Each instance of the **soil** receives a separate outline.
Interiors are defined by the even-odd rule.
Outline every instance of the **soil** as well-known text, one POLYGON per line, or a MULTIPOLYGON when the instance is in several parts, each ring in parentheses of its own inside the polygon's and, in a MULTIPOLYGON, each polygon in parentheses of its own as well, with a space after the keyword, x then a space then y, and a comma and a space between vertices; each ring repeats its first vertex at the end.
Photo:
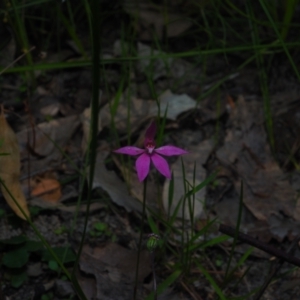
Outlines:
MULTIPOLYGON (((261 111, 251 118, 263 115, 264 102, 260 86, 259 70, 253 62, 241 70, 237 69, 247 54, 237 53, 224 58, 223 54, 205 58, 205 62, 191 58, 173 58, 170 70, 161 69, 162 60, 157 59, 152 67, 154 93, 142 63, 106 64, 102 70, 100 107, 104 111, 118 93, 122 79, 122 70, 128 68, 129 80, 121 90, 125 100, 127 94, 135 105, 137 100, 150 101, 145 114, 140 116, 141 106, 137 110, 136 115, 132 115, 131 136, 117 121, 115 129, 103 118, 98 137, 99 152, 106 154, 102 162, 108 177, 115 174, 109 190, 101 181, 93 190, 91 209, 87 219, 83 256, 75 273, 89 299, 132 299, 134 264, 139 242, 139 232, 141 224, 140 198, 142 185, 126 193, 126 199, 133 198, 137 201, 130 204, 121 204, 112 198, 112 190, 118 189, 120 182, 130 188, 125 174, 136 176, 133 166, 134 160, 123 161, 128 169, 121 169, 121 157, 115 157, 111 152, 117 148, 116 133, 120 138, 122 146, 128 140, 138 145, 149 122, 157 116, 151 111, 154 98, 169 89, 176 95, 184 94, 196 101, 200 99, 200 104, 188 109, 184 107, 175 108, 174 117, 167 119, 162 144, 173 144, 186 149, 197 149, 190 154, 198 160, 197 152, 204 151, 200 146, 202 142, 211 141, 211 148, 205 150, 206 160, 199 161, 200 182, 218 169, 217 180, 206 187, 205 200, 194 224, 194 231, 198 232, 213 219, 218 220, 200 239, 207 241, 222 235, 218 232, 218 223, 224 223, 234 226, 239 205, 238 182, 248 179, 236 167, 236 160, 241 159, 237 154, 231 164, 224 161, 219 152, 233 135, 244 130, 237 126, 232 116, 239 107, 244 107, 247 113, 242 120, 245 124, 252 104, 258 105, 261 111), (214 92, 201 99, 212 86, 230 74, 214 92), (110 263, 106 252, 109 247, 121 247, 112 249, 110 263)), ((87 179, 77 170, 82 170, 85 162, 84 147, 84 113, 89 106, 92 93, 92 78, 90 69, 82 67, 34 73, 35 85, 28 86, 22 74, 2 74, 0 97, 6 118, 18 137, 21 154, 21 184, 29 205, 33 223, 52 248, 69 249, 74 255, 78 252, 86 221, 87 179), (51 190, 49 199, 32 196, 33 185, 48 178, 61 182, 61 196, 57 201, 51 190), (54 147, 52 142, 37 133, 36 145, 30 144, 30 136, 40 123, 48 124, 55 134, 51 136, 63 151, 64 155, 54 147), (60 123, 62 119, 76 117, 69 123, 60 123), (58 120, 58 125, 53 126, 52 120, 58 120), (82 202, 77 208, 79 198, 82 202)), ((266 156, 271 157, 294 196, 299 194, 300 186, 298 166, 300 155, 299 139, 300 117, 299 84, 284 53, 272 55, 272 64, 267 75, 274 135, 273 149, 267 134, 268 127, 264 120, 259 125, 265 138, 266 156)), ((224 282, 232 244, 230 239, 207 248, 201 248, 193 254, 193 259, 198 261, 222 288, 228 299, 255 299, 255 294, 267 279, 278 260, 256 248, 243 263, 234 270, 230 281, 224 282)), ((1 274, 2 299, 78 299, 71 284, 52 260, 43 258, 42 247, 29 252, 28 261, 20 268, 13 269, 2 263, 1 274), (12 285, 15 272, 27 273, 27 277, 17 288, 12 285)), ((257 210, 245 201, 243 208, 244 217, 241 230, 276 248, 287 250, 298 234, 299 220, 291 213, 297 209, 291 206, 284 207, 264 206, 265 221, 258 218, 257 210), (272 220, 273 212, 277 219, 272 220)), ((160 295, 157 299, 218 299, 218 295, 196 263, 192 262, 188 270, 160 295)), ((10 244, 9 239, 24 235, 28 241, 40 241, 29 223, 18 218, 6 203, 1 195, 0 239, 2 259, 9 251, 20 249, 23 244, 10 244)), ((284 263, 260 299, 271 300, 299 299, 300 292, 298 267, 284 263)), ((102 34, 102 58, 118 58, 121 25, 130 18, 130 14, 118 9, 118 13, 105 23, 102 34)), ((174 234, 172 240, 164 241, 169 247, 157 250, 155 264, 158 284, 162 282, 175 270, 174 266, 180 258, 172 250, 182 253, 179 237, 174 234)), ((192 33, 194 27, 190 27, 186 33, 168 37, 169 43, 165 44, 161 41, 163 52, 168 53, 168 49, 180 53, 194 49, 197 42, 206 44, 204 38, 197 39, 192 33)), ((161 216, 166 216, 162 193, 166 179, 151 170, 149 177, 151 209, 161 216)), ((80 52, 68 41, 63 40, 63 47, 59 50, 54 46, 49 48, 44 63, 57 62, 66 62, 80 58, 80 52)), ((152 291, 153 277, 151 271, 149 253, 144 252, 139 280, 138 299, 144 299, 152 291)), ((138 43, 132 43, 129 36, 125 40, 138 52, 140 43, 146 49, 158 50, 153 42, 137 32, 138 43)), ((232 258, 231 270, 249 249, 249 245, 238 242, 232 258)), ((89 54, 91 50, 86 38, 88 30, 82 26, 82 43, 89 54)), ((143 241, 143 250, 151 229, 146 225, 143 241)), ((158 218, 154 218, 162 232, 168 230, 158 218)), ((68 271, 72 272, 74 259, 65 264, 68 271)), ((169 161, 175 173, 176 163, 180 161, 172 158, 169 161)), ((32 54, 36 62, 41 62, 36 49, 32 54)), ((300 257, 299 246, 292 255, 300 257)), ((119 109, 118 113, 126 120, 127 115, 119 109)), ((190 231, 191 223, 186 222, 186 232, 190 231)), ((173 224, 181 228, 181 218, 173 224)), ((297 62, 300 57, 293 52, 293 59, 297 62)), ((110 5, 104 6, 109 12, 110 5)), ((251 123, 249 131, 255 126, 251 123)))

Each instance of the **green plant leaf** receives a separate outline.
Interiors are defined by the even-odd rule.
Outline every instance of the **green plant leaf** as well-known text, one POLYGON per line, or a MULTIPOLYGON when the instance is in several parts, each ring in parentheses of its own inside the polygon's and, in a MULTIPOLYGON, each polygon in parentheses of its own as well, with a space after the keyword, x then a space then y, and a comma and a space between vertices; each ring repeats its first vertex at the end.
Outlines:
MULTIPOLYGON (((175 282, 182 273, 182 271, 180 270, 175 270, 172 274, 167 277, 163 282, 158 285, 157 291, 158 295, 159 295, 175 282)), ((151 292, 149 296, 145 299, 148 300, 153 300, 154 298, 154 292, 151 292)))
POLYGON ((6 213, 6 211, 2 209, 0 209, 0 217, 4 216, 6 213))
POLYGON ((226 298, 219 286, 218 286, 216 282, 213 278, 207 271, 204 267, 197 262, 196 263, 198 267, 204 275, 206 278, 210 283, 214 290, 221 300, 226 300, 226 298))
POLYGON ((24 246, 23 245, 21 249, 27 250, 29 252, 33 252, 43 249, 43 244, 39 241, 26 241, 25 245, 24 246))
POLYGON ((11 268, 20 268, 26 264, 28 262, 29 254, 26 249, 21 248, 23 249, 18 249, 4 254, 2 260, 2 262, 6 267, 11 268))
POLYGON ((15 275, 14 274, 11 278, 11 286, 15 288, 19 288, 24 282, 25 281, 26 281, 28 277, 26 272, 22 272, 22 273, 15 275))
POLYGON ((107 225, 105 223, 99 222, 95 224, 94 223, 94 228, 98 231, 103 232, 107 229, 107 225))
MULTIPOLYGON (((55 253, 59 260, 65 263, 74 262, 76 259, 76 257, 74 253, 70 248, 64 247, 56 247, 52 248, 52 249, 54 253, 55 253)), ((53 256, 51 254, 48 250, 44 250, 42 254, 42 259, 45 261, 49 261, 53 260, 53 256)))
POLYGON ((48 263, 48 265, 49 269, 50 269, 57 272, 58 270, 59 272, 60 267, 59 269, 58 263, 54 260, 50 260, 48 263))
POLYGON ((195 187, 191 190, 186 193, 186 197, 189 197, 195 194, 204 187, 206 186, 216 178, 217 174, 215 171, 214 173, 213 173, 202 182, 195 187))
POLYGON ((0 240, 0 244, 1 243, 9 245, 16 245, 24 243, 27 240, 25 236, 21 235, 17 236, 15 236, 9 239, 0 240))

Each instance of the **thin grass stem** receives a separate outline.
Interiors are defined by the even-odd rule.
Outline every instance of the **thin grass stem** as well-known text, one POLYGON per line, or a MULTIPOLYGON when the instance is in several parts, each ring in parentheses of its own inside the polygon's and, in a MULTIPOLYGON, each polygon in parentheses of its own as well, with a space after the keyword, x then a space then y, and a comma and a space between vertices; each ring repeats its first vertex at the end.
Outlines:
POLYGON ((240 195, 239 206, 238 214, 237 223, 235 230, 235 233, 233 243, 231 249, 230 255, 226 269, 225 276, 225 283, 228 279, 229 270, 233 256, 238 239, 239 230, 241 222, 243 206, 243 180, 241 183, 240 195))
POLYGON ((139 267, 140 255, 142 247, 142 243, 144 230, 144 221, 146 217, 146 202, 147 184, 147 176, 145 180, 144 179, 143 198, 143 202, 142 217, 142 221, 140 230, 140 234, 138 247, 138 251, 136 267, 135 276, 135 282, 133 299, 136 300, 137 298, 137 291, 138 279, 139 267))
POLYGON ((90 137, 90 141, 88 149, 87 158, 89 166, 89 181, 90 183, 88 187, 87 198, 87 206, 85 219, 83 232, 76 259, 74 267, 72 274, 73 281, 75 277, 75 272, 78 266, 80 257, 82 251, 88 224, 88 218, 89 214, 92 195, 92 190, 95 167, 96 162, 97 148, 98 121, 99 93, 100 71, 100 33, 101 31, 99 13, 101 11, 100 7, 100 3, 98 0, 94 0, 92 3, 92 27, 91 34, 92 32, 93 58, 92 74, 93 82, 93 86, 91 108, 91 118, 90 137))
POLYGON ((157 300, 157 282, 155 268, 155 253, 154 251, 150 253, 151 263, 152 270, 153 276, 153 286, 154 296, 154 300, 157 300))

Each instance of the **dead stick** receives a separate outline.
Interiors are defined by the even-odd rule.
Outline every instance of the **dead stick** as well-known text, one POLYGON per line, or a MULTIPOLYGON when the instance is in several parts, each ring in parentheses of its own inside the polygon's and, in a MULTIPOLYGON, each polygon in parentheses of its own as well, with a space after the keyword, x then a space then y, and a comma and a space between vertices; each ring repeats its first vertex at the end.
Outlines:
MULTIPOLYGON (((268 253, 271 255, 281 259, 294 265, 300 267, 300 259, 288 254, 284 251, 275 248, 252 237, 246 234, 240 233, 239 234, 238 232, 237 239, 255 247, 268 253)), ((229 226, 222 224, 221 224, 219 228, 219 231, 229 236, 234 237, 235 237, 235 232, 237 231, 233 228, 229 226)))
MULTIPOLYGON (((263 284, 260 289, 254 297, 253 300, 260 300, 265 291, 273 279, 279 271, 282 266, 284 262, 284 260, 283 259, 279 259, 277 262, 273 263, 272 268, 271 266, 271 271, 263 284)), ((288 250, 288 254, 290 254, 290 255, 294 253, 297 247, 299 240, 300 236, 298 236, 293 242, 289 249, 288 250)))

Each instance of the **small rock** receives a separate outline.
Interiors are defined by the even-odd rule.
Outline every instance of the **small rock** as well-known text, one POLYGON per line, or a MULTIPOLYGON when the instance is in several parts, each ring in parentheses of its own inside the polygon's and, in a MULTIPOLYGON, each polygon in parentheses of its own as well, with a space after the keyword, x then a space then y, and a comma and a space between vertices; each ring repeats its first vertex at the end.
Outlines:
POLYGON ((29 277, 36 277, 42 274, 43 272, 41 262, 39 262, 32 264, 28 265, 27 269, 27 273, 29 277))
POLYGON ((74 290, 73 289, 72 284, 68 281, 63 280, 59 279, 57 279, 55 284, 55 288, 57 296, 64 297, 68 297, 75 294, 74 290))

